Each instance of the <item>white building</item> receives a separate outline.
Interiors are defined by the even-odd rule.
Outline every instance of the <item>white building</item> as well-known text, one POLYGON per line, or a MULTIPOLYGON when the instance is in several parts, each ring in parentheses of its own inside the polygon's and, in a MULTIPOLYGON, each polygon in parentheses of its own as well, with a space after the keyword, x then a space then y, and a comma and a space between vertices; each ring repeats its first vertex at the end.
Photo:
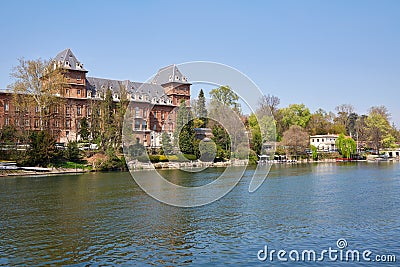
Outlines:
POLYGON ((337 151, 336 142, 338 135, 334 134, 329 134, 325 135, 318 135, 310 136, 310 145, 312 145, 316 147, 319 152, 332 152, 337 151))

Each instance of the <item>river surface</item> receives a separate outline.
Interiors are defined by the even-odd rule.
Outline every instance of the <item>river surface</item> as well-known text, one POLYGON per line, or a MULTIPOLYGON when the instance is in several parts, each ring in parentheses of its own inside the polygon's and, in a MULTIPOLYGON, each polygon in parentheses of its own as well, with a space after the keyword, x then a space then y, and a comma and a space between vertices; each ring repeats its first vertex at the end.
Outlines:
MULTIPOLYGON (((314 165, 273 166, 268 178, 256 192, 248 193, 248 186, 253 170, 249 168, 239 183, 229 194, 212 204, 195 208, 177 208, 158 202, 144 193, 127 172, 96 173, 42 177, 12 177, 0 179, 0 266, 72 265, 81 266, 96 265, 150 266, 154 265, 173 266, 187 265, 204 266, 305 265, 311 263, 306 261, 295 262, 289 259, 285 262, 278 260, 276 254, 264 261, 258 259, 259 250, 287 250, 286 259, 290 250, 314 250, 318 253, 325 249, 337 249, 337 239, 345 239, 347 243, 346 249, 369 250, 373 253, 370 257, 374 262, 375 255, 396 255, 396 263, 378 264, 382 266, 398 266, 400 259, 400 163, 371 163, 345 164, 331 163, 314 165)), ((177 170, 166 170, 162 173, 181 184, 194 185, 208 183, 221 173, 223 169, 214 168, 198 173, 190 173, 177 170)), ((356 266, 362 262, 329 261, 326 256, 323 262, 311 262, 317 266, 335 265, 356 266)))

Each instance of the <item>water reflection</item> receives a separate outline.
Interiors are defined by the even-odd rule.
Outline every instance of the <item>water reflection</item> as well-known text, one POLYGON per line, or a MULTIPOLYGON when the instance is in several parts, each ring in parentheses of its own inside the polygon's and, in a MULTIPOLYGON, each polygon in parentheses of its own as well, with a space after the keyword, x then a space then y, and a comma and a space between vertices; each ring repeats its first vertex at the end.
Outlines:
MULTIPOLYGON (((216 265, 223 266, 227 264, 252 266, 257 263, 256 252, 267 243, 270 248, 309 249, 321 249, 333 246, 338 238, 346 238, 354 248, 375 250, 379 252, 389 252, 399 255, 400 219, 400 171, 399 164, 337 164, 311 165, 279 165, 272 168, 269 177, 257 191, 250 194, 247 189, 254 170, 248 169, 239 184, 225 197, 209 205, 196 208, 176 208, 158 202, 145 194, 135 183, 128 173, 101 173, 67 176, 6 178, 0 180, 0 265, 84 265, 88 264, 109 265, 216 265)), ((177 183, 188 186, 197 186, 201 183, 212 181, 222 169, 211 169, 202 175, 175 171, 165 171, 164 176, 177 183)))

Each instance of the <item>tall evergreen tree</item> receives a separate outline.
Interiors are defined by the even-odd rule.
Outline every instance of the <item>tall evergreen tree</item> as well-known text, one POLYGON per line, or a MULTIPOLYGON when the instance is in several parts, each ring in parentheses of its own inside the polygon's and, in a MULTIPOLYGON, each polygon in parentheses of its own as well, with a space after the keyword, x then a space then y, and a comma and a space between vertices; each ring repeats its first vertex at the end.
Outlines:
POLYGON ((179 145, 180 151, 185 154, 193 154, 194 152, 195 135, 194 126, 190 109, 186 105, 186 101, 182 100, 179 107, 177 114, 176 128, 174 135, 174 140, 175 144, 179 145))
POLYGON ((206 127, 206 126, 208 122, 207 116, 208 118, 208 113, 206 107, 206 101, 203 90, 202 88, 199 93, 198 99, 197 102, 197 116, 201 119, 202 123, 201 127, 206 127))

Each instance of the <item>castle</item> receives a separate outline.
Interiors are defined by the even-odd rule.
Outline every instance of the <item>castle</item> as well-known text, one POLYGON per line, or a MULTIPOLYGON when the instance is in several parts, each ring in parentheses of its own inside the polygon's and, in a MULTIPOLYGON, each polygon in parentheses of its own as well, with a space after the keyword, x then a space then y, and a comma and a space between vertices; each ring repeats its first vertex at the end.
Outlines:
MULTIPOLYGON (((159 147, 161 143, 161 136, 162 132, 172 133, 175 129, 176 115, 176 109, 182 101, 186 101, 186 105, 190 106, 190 84, 187 79, 174 64, 163 68, 147 83, 134 82, 127 80, 116 80, 91 77, 87 76, 88 71, 76 57, 70 49, 65 49, 53 59, 54 64, 63 69, 66 83, 59 97, 63 98, 62 105, 53 109, 51 119, 47 122, 58 143, 65 144, 71 141, 80 141, 79 130, 82 118, 86 118, 90 127, 93 122, 94 104, 103 101, 106 90, 111 89, 113 102, 119 102, 121 98, 121 88, 125 89, 127 98, 130 102, 129 106, 130 112, 134 114, 132 124, 132 132, 137 136, 136 140, 147 147, 159 147)), ((0 90, 0 129, 5 126, 12 125, 19 129, 34 131, 40 130, 38 107, 30 107, 22 112, 15 103, 12 90, 0 90)))

